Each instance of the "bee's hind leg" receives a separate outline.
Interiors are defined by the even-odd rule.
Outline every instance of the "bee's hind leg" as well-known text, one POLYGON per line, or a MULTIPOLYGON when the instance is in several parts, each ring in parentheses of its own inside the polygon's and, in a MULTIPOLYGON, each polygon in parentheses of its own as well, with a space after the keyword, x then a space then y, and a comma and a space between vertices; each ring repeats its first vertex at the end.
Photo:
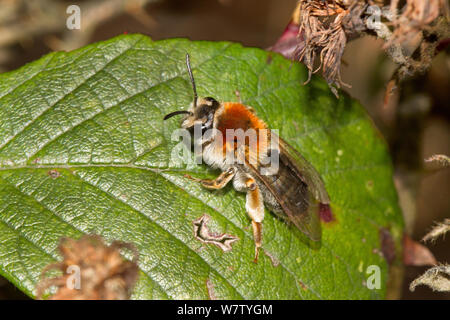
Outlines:
POLYGON ((254 262, 257 263, 259 255, 259 250, 261 246, 262 238, 262 222, 264 218, 264 205, 263 198, 261 192, 254 179, 249 177, 245 183, 247 188, 246 205, 246 209, 247 213, 252 220, 252 224, 253 234, 255 246, 255 255, 254 262))
POLYGON ((192 180, 200 183, 203 187, 208 189, 215 190, 221 189, 227 185, 229 181, 233 178, 236 173, 236 169, 232 167, 231 167, 227 170, 222 172, 217 178, 212 180, 206 179, 201 179, 195 178, 185 173, 185 177, 192 180))

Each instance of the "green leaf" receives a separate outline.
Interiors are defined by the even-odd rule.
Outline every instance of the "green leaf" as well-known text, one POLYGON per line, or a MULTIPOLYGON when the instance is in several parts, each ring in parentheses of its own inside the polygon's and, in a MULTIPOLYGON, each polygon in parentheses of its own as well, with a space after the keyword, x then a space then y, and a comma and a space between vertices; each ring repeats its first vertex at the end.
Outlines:
POLYGON ((277 54, 226 42, 194 42, 178 39, 153 42, 143 35, 127 35, 91 45, 69 53, 52 53, 15 71, 0 75, 0 273, 33 298, 42 268, 61 258, 56 248, 61 236, 77 238, 86 233, 101 234, 107 241, 118 240, 134 243, 140 252, 140 278, 133 295, 135 299, 226 299, 347 299, 385 298, 390 265, 381 253, 387 251, 391 265, 400 264, 402 220, 392 179, 392 168, 386 145, 359 104, 343 93, 337 101, 323 80, 314 77, 308 85, 302 85, 308 76, 304 66, 289 61, 277 54), (254 107, 258 115, 306 157, 321 174, 331 199, 334 221, 322 224, 322 243, 317 249, 308 246, 299 232, 267 212, 263 225, 263 251, 258 264, 253 263, 254 246, 249 219, 245 212, 245 194, 234 191, 231 185, 220 191, 210 192, 182 176, 188 172, 197 177, 214 177, 219 173, 199 164, 187 169, 171 161, 171 150, 179 141, 171 141, 171 134, 180 124, 175 118, 163 123, 162 117, 171 111, 187 108, 193 98, 184 60, 187 51, 190 57, 200 96, 212 96, 221 101, 237 101, 234 90, 239 90, 243 102, 254 107), (203 244, 193 236, 193 221, 205 214, 211 216, 207 226, 215 233, 226 233, 239 238, 227 253, 216 246, 203 244), (370 265, 380 266, 381 289, 368 289, 370 275, 366 271, 370 265))

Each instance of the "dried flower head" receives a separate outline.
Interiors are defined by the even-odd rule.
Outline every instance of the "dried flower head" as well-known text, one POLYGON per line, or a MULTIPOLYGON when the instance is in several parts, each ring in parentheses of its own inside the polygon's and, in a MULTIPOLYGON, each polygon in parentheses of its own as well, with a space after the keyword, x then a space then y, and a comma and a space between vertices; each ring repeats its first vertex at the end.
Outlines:
POLYGON ((308 82, 312 74, 321 70, 333 93, 337 96, 337 89, 346 84, 342 81, 340 73, 342 56, 347 42, 364 35, 374 35, 385 41, 384 48, 389 56, 399 66, 391 79, 391 88, 408 76, 424 72, 428 69, 440 43, 450 37, 449 18, 449 10, 446 0, 407 0, 406 4, 398 0, 299 0, 298 4, 288 28, 274 46, 268 49, 283 54, 290 59, 303 61, 309 70, 308 82), (295 25, 299 28, 296 36, 292 36, 295 25))
POLYGON ((52 287, 57 287, 57 292, 48 299, 54 300, 123 300, 129 298, 133 287, 138 277, 138 269, 137 265, 138 255, 136 248, 131 244, 115 241, 110 246, 106 245, 101 237, 96 235, 86 235, 78 240, 67 238, 61 238, 59 246, 59 250, 63 257, 63 261, 61 262, 49 265, 42 270, 42 279, 37 288, 37 298, 42 299, 43 295, 48 288, 52 287), (128 261, 123 258, 120 253, 119 249, 127 249, 133 252, 133 261, 128 261), (50 278, 45 277, 46 273, 51 269, 56 269, 62 272, 61 276, 50 278))
POLYGON ((362 23, 351 18, 360 16, 366 5, 363 1, 339 0, 326 1, 314 0, 301 0, 299 3, 299 32, 303 37, 305 42, 304 45, 298 47, 297 58, 305 63, 309 71, 309 76, 307 82, 310 80, 311 74, 317 72, 322 68, 324 77, 335 95, 337 95, 337 89, 344 85, 348 86, 342 81, 340 73, 341 60, 348 38, 354 35, 362 23), (315 70, 315 62, 317 57, 319 57, 320 65, 315 70))

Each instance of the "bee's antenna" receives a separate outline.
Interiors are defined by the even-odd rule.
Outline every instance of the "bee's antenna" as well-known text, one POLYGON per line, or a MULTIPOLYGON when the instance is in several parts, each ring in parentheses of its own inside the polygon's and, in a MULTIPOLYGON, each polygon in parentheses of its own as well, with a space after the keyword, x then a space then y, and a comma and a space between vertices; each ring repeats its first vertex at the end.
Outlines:
POLYGON ((197 101, 198 97, 196 89, 196 87, 193 75, 190 64, 190 57, 188 53, 186 55, 186 63, 192 86, 194 95, 194 109, 197 105, 197 101))

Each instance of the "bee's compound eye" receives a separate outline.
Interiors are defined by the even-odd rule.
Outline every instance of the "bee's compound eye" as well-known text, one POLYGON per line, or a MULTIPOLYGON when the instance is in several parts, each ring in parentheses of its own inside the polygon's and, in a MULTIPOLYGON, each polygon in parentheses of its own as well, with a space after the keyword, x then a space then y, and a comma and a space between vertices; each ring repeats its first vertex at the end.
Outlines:
POLYGON ((204 123, 207 119, 207 117, 209 113, 210 109, 207 105, 202 105, 197 109, 196 113, 196 117, 199 119, 202 119, 204 123))
POLYGON ((249 190, 253 191, 254 190, 256 189, 256 184, 253 182, 248 185, 249 190))

